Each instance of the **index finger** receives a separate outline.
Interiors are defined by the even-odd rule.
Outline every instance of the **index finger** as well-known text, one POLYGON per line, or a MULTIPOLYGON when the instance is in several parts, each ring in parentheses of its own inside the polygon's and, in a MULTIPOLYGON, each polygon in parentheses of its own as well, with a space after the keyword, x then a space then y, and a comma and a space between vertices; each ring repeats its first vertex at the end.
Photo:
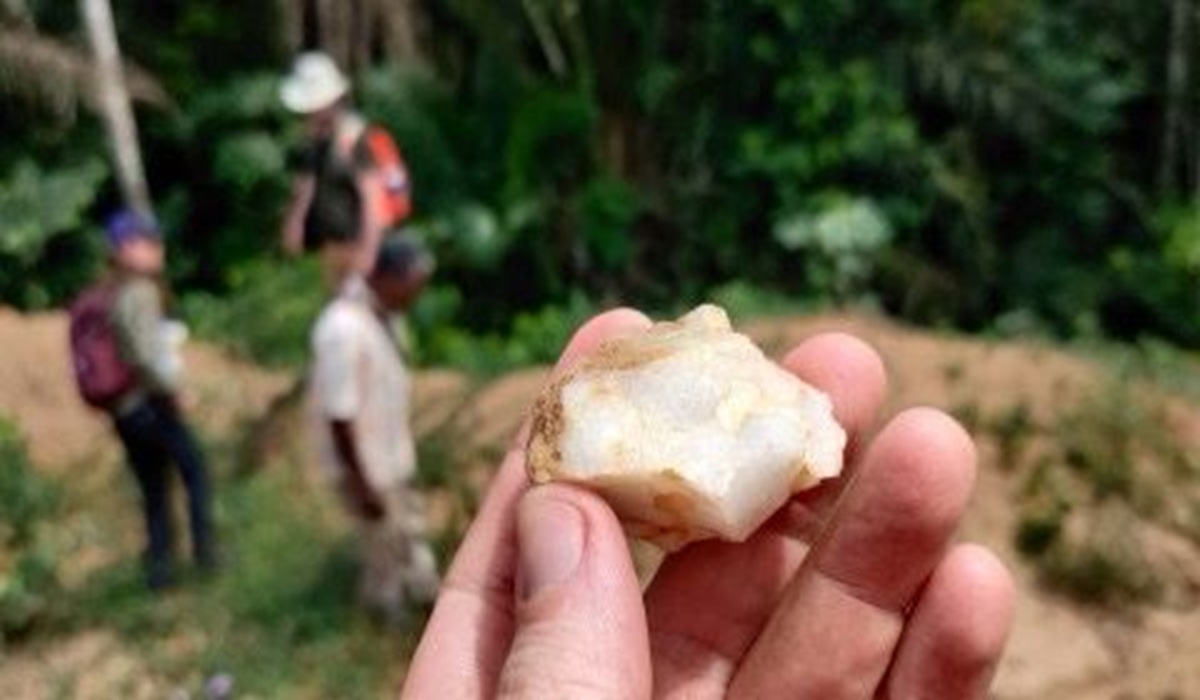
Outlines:
MULTIPOLYGON (((402 695, 420 697, 435 693, 448 697, 492 697, 513 633, 513 593, 516 557, 515 504, 528 485, 525 469, 524 435, 529 431, 527 418, 494 478, 482 506, 469 529, 448 572, 435 607, 410 666, 402 695)), ((559 373, 599 346, 605 340, 648 327, 651 322, 639 312, 629 309, 618 309, 599 315, 583 325, 564 349, 555 371, 559 373)))

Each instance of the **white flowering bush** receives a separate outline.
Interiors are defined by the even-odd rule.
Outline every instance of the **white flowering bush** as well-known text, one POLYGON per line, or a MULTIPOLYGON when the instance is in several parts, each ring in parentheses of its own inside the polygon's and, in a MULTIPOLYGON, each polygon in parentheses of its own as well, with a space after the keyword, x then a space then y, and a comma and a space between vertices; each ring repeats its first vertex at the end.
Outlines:
POLYGON ((773 229, 773 237, 786 250, 802 254, 807 280, 817 293, 842 303, 862 298, 866 293, 871 273, 879 256, 893 240, 893 230, 884 214, 870 199, 838 197, 816 211, 780 217, 773 229))

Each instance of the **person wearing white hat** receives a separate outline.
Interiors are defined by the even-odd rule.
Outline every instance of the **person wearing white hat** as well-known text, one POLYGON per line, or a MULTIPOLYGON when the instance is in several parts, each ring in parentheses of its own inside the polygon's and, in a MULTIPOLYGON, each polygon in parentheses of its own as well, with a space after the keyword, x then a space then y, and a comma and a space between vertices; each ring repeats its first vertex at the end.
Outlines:
POLYGON ((280 98, 286 109, 304 118, 306 142, 293 162, 296 173, 281 232, 284 251, 293 254, 320 250, 327 281, 334 290, 348 274, 369 272, 385 229, 400 223, 389 203, 397 197, 392 191, 398 188, 407 208, 408 172, 396 155, 393 162, 382 162, 374 142, 384 140, 391 144, 392 153, 398 153, 386 132, 366 122, 349 104, 350 82, 330 56, 317 51, 300 54, 280 86, 280 98))
POLYGON ((323 111, 340 101, 349 92, 349 83, 336 64, 328 55, 320 52, 308 52, 300 55, 293 64, 292 71, 284 80, 280 89, 280 96, 285 107, 292 112, 303 115, 312 115, 323 111))

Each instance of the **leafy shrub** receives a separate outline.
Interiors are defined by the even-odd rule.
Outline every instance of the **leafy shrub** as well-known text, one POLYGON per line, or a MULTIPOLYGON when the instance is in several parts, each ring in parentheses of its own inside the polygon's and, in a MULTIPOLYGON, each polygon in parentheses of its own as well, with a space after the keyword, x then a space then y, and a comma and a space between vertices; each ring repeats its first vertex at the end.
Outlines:
POLYGON ((1184 448, 1178 445, 1150 383, 1134 383, 1123 377, 1085 396, 1050 427, 1040 429, 1024 415, 1013 414, 991 425, 1010 468, 1018 469, 1026 434, 1034 433, 1048 439, 1047 451, 1030 470, 1023 484, 1015 542, 1019 552, 1031 559, 1044 582, 1052 588, 1083 602, 1105 605, 1121 602, 1152 600, 1172 583, 1171 572, 1150 567, 1141 555, 1139 517, 1192 537, 1200 494, 1200 472, 1191 467, 1184 448))
POLYGON ((243 266, 229 274, 233 292, 223 297, 196 292, 183 300, 183 312, 200 336, 223 345, 242 357, 270 366, 295 368, 303 365, 308 356, 310 326, 316 318, 325 295, 325 289, 316 260, 280 262, 267 260, 243 266))
POLYGON ((0 511, 0 545, 9 548, 28 544, 33 540, 37 524, 54 510, 56 503, 56 490, 34 471, 29 461, 23 439, 14 424, 0 418, 0 464, 5 465, 0 471, 0 501, 4 506, 0 511))
POLYGON ((785 249, 801 256, 811 287, 819 294, 842 303, 862 298, 875 261, 893 237, 891 226, 879 208, 870 199, 834 197, 814 213, 806 213, 785 217, 776 222, 773 232, 776 241, 785 249))
POLYGON ((1067 495, 1054 461, 1047 460, 1039 463, 1027 478, 1023 491, 1024 498, 1019 511, 1019 518, 1015 540, 1018 551, 1024 555, 1036 559, 1043 556, 1060 541, 1066 519, 1071 513, 1071 500, 1067 495))
POLYGON ((512 244, 514 237, 512 227, 487 206, 477 202, 463 202, 427 218, 408 228, 438 252, 439 267, 447 265, 482 271, 495 270, 512 244))
POLYGON ((1010 471, 1015 470, 1019 465, 1028 441, 1036 434, 1037 430, 1029 409, 1024 403, 1018 403, 993 419, 989 427, 998 444, 1000 467, 1010 471))
POLYGON ((1104 605, 1152 601, 1159 595, 1160 587, 1143 563, 1135 557, 1113 551, 1111 544, 1091 543, 1076 551, 1068 552, 1053 549, 1054 555, 1047 558, 1043 569, 1044 579, 1053 588, 1061 591, 1082 602, 1104 605))
POLYGON ((1116 380, 1096 393, 1085 398, 1069 413, 1060 418, 1056 431, 1065 462, 1079 474, 1097 499, 1116 497, 1147 505, 1159 501, 1164 484, 1160 475, 1147 468, 1139 469, 1139 465, 1149 465, 1168 457, 1175 442, 1166 430, 1159 411, 1122 380, 1116 380))
POLYGON ((490 376, 522 366, 551 363, 555 361, 576 329, 595 312, 594 306, 582 294, 574 294, 566 305, 545 307, 538 311, 519 314, 513 321, 507 334, 475 334, 461 328, 448 325, 421 330, 422 361, 458 367, 479 375, 490 376))
POLYGON ((44 546, 19 552, 15 557, 8 570, 0 574, 0 651, 7 641, 28 633, 49 611, 57 594, 58 581, 55 554, 44 546))
POLYGON ((0 501, 4 506, 0 511, 0 561, 5 562, 4 570, 0 572, 0 649, 6 640, 29 630, 38 618, 47 611, 56 594, 56 575, 54 554, 38 537, 38 527, 55 509, 57 501, 55 489, 34 471, 28 460, 23 442, 15 426, 0 419, 0 501))
POLYGON ((1087 531, 1078 535, 1063 534, 1057 537, 1041 551, 1039 571, 1043 580, 1052 588, 1082 602, 1101 605, 1110 605, 1152 601, 1161 593, 1162 583, 1141 554, 1137 543, 1132 515, 1118 507, 1103 508, 1088 524, 1087 531))
POLYGON ((709 292, 708 297, 715 303, 725 308, 733 319, 739 319, 760 316, 779 315, 804 312, 811 307, 812 303, 764 287, 758 286, 746 280, 734 280, 716 287, 709 292))
POLYGON ((44 307, 61 299, 78 287, 80 278, 86 279, 101 256, 98 236, 70 236, 86 226, 88 209, 96 198, 107 172, 101 161, 87 158, 74 166, 47 170, 30 160, 19 161, 5 179, 0 179, 0 261, 0 298, 23 307, 44 307))
POLYGON ((614 177, 597 177, 587 183, 575 202, 576 218, 591 261, 601 270, 619 270, 632 261, 634 242, 631 229, 642 207, 637 191, 625 181, 614 177))
POLYGON ((149 172, 164 181, 158 209, 167 231, 172 233, 170 274, 183 288, 236 293, 249 265, 262 263, 264 255, 276 249, 283 207, 287 197, 289 181, 286 155, 294 120, 286 119, 278 97, 278 75, 255 71, 220 81, 197 93, 170 124, 158 125, 163 132, 147 152, 149 172))

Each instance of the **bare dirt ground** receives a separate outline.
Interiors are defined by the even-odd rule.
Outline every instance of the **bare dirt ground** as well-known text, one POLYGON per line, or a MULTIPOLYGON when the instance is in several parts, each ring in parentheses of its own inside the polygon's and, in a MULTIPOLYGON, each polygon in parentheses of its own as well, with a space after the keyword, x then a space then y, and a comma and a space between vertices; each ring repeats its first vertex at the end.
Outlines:
MULTIPOLYGON (((1113 609, 1086 608, 1045 591, 1013 545, 1018 484, 1012 474, 998 465, 997 448, 990 437, 980 434, 980 479, 962 536, 992 546, 1017 574, 1020 589, 1015 630, 994 689, 994 697, 1009 700, 1055 699, 1200 699, 1200 549, 1191 541, 1146 525, 1145 540, 1181 583, 1179 593, 1155 605, 1113 609)), ((808 318, 760 319, 741 326, 774 355, 818 331, 853 332, 878 347, 889 369, 891 388, 886 414, 917 404, 956 410, 968 406, 982 414, 998 414, 1021 405, 1035 421, 1050 419, 1104 379, 1107 369, 1074 355, 1035 343, 998 343, 922 332, 870 317, 825 316, 808 318)), ((80 405, 68 380, 64 317, 54 314, 23 317, 0 308, 0 413, 15 420, 27 437, 36 466, 52 474, 95 480, 98 489, 119 478, 120 467, 106 425, 80 405)), ((5 697, 161 697, 162 689, 118 639, 104 631, 88 630, 0 655, 0 687, 5 697)), ((547 373, 536 367, 478 386, 454 372, 427 371, 418 378, 416 424, 422 436, 453 428, 454 443, 474 457, 468 480, 473 490, 486 484, 490 465, 504 449, 547 373)), ((262 415, 293 379, 237 362, 210 348, 192 347, 187 358, 193 382, 193 415, 207 433, 225 436, 262 415)), ((1200 448, 1200 407, 1180 402, 1174 407, 1180 440, 1200 448)), ((302 429, 299 415, 278 421, 273 443, 296 455, 304 452, 293 433, 302 429)), ((85 570, 133 551, 133 542, 115 548, 98 547, 74 567, 85 570)), ((89 503, 72 503, 71 519, 88 518, 89 503)))

